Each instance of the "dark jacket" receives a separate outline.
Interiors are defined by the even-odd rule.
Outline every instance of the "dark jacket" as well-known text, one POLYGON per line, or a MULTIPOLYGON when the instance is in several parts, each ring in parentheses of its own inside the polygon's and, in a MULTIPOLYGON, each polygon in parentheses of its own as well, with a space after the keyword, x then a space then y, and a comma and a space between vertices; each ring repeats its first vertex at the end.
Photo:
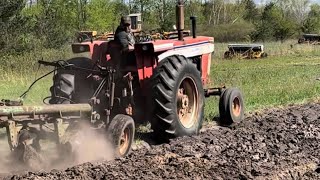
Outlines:
POLYGON ((129 34, 131 33, 127 33, 124 27, 118 26, 115 33, 115 38, 114 38, 116 42, 117 42, 121 45, 122 49, 122 51, 128 51, 129 47, 129 44, 134 43, 134 42, 131 35, 129 34))

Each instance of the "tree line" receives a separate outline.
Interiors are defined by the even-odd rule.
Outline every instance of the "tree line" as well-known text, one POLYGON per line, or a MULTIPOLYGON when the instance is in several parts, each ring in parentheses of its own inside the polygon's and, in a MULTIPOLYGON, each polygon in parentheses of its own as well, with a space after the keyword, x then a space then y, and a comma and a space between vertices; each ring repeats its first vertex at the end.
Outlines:
MULTIPOLYGON (((176 20, 175 11, 176 0, 63 0, 0 0, 0 51, 5 52, 16 53, 34 50, 40 48, 58 48, 65 44, 74 40, 76 32, 83 30, 96 30, 99 32, 111 32, 118 26, 121 15, 126 15, 132 13, 142 13, 143 30, 160 29, 164 31, 171 31, 176 20)), ((313 4, 308 0, 271 0, 264 4, 257 5, 253 0, 185 0, 185 20, 186 28, 190 29, 190 21, 188 17, 193 16, 197 17, 198 34, 214 36, 216 40, 221 42, 240 41, 254 42, 259 41, 283 41, 290 38, 295 38, 304 33, 319 33, 320 29, 320 6, 317 4, 313 4)))

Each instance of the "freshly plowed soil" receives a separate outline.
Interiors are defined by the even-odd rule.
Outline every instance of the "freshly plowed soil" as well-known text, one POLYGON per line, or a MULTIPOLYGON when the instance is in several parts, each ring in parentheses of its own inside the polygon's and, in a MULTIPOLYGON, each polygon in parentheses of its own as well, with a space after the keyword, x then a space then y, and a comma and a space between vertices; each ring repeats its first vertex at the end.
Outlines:
POLYGON ((53 170, 50 172, 32 172, 21 175, 11 175, 4 179, 120 179, 320 179, 320 105, 316 104, 308 104, 299 106, 291 106, 285 109, 280 109, 268 110, 260 114, 255 114, 251 115, 238 125, 230 128, 222 127, 210 127, 204 131, 199 136, 193 137, 184 137, 176 139, 168 144, 157 145, 136 150, 129 156, 125 158, 107 162, 88 163, 69 168, 65 170, 53 170))

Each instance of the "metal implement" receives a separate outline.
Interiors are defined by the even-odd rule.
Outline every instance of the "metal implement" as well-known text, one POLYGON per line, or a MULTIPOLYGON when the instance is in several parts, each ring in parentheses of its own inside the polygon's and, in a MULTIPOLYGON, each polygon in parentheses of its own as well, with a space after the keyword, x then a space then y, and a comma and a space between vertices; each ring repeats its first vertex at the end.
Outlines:
POLYGON ((90 113, 92 108, 89 104, 60 104, 56 105, 52 105, 34 106, 0 106, 0 118, 1 120, 1 116, 13 116, 32 115, 51 114, 61 113, 59 114, 68 113, 73 113, 77 112, 84 113, 90 113))
POLYGON ((267 57, 267 53, 264 50, 264 45, 260 44, 229 44, 228 47, 228 52, 227 50, 224 54, 224 59, 230 59, 234 58, 245 59, 252 59, 263 58, 267 57))

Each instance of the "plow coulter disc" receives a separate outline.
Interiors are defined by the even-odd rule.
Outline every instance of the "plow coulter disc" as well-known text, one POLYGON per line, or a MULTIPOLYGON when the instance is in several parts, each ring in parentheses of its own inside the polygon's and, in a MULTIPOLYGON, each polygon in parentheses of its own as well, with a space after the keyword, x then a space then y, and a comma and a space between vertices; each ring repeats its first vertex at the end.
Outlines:
POLYGON ((32 170, 38 170, 45 169, 47 166, 46 160, 44 158, 39 152, 40 151, 40 147, 39 143, 36 138, 35 134, 32 133, 27 130, 21 130, 19 136, 19 142, 17 148, 15 149, 14 150, 12 155, 15 162, 32 170))
POLYGON ((30 145, 25 145, 23 148, 23 154, 22 159, 25 164, 30 168, 35 170, 39 170, 45 167, 45 161, 43 157, 30 145))

